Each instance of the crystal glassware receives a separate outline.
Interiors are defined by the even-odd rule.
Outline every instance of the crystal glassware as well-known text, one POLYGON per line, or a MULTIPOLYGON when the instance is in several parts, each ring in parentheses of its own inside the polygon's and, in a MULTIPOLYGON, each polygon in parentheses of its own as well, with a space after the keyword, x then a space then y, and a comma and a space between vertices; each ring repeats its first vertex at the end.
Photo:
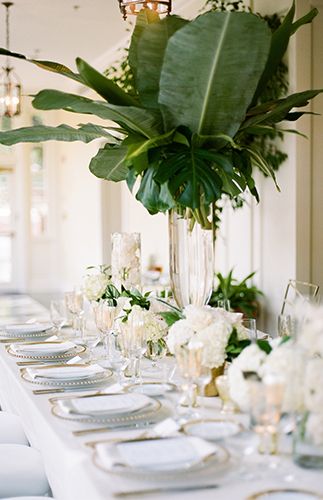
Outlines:
POLYGON ((98 305, 94 307, 94 312, 95 320, 96 324, 102 335, 107 356, 109 359, 112 355, 113 343, 113 328, 117 313, 117 309, 115 306, 111 306, 109 302, 105 300, 101 300, 98 305))
POLYGON ((228 413, 232 413, 237 411, 237 408, 234 402, 232 401, 230 393, 230 389, 229 384, 228 377, 226 374, 222 375, 221 375, 216 378, 216 385, 218 392, 220 398, 222 403, 221 409, 221 413, 228 414, 228 413))
POLYGON ((243 318, 242 321, 242 326, 244 327, 246 334, 247 332, 248 337, 251 342, 255 342, 257 339, 257 334, 256 319, 252 318, 243 318))
POLYGON ((158 371, 158 361, 159 360, 166 356, 167 350, 167 346, 165 340, 162 338, 154 340, 148 340, 147 343, 147 349, 145 355, 145 356, 152 361, 151 366, 151 368, 147 370, 155 372, 158 371))
POLYGON ((179 345, 175 347, 175 352, 176 362, 180 373, 184 380, 182 385, 183 397, 181 404, 188 407, 186 415, 188 419, 189 419, 195 416, 193 408, 196 403, 197 380, 201 371, 202 361, 203 345, 199 343, 192 345, 179 345))
POLYGON ((278 336, 282 337, 287 336, 292 336, 292 319, 291 315, 287 314, 280 314, 278 317, 278 336))
POLYGON ((230 300, 228 299, 217 300, 217 307, 220 308, 225 309, 223 310, 230 311, 231 309, 231 307, 230 300))
POLYGON ((50 305, 50 315, 51 321, 53 324, 57 332, 57 335, 60 336, 62 327, 66 324, 67 320, 67 315, 66 304, 64 300, 60 299, 58 300, 51 300, 50 305))
POLYGON ((133 309, 125 321, 120 320, 119 322, 120 336, 119 341, 125 356, 129 361, 128 366, 128 376, 131 376, 133 382, 142 381, 141 374, 141 360, 147 349, 147 333, 145 328, 143 312, 141 309, 135 310, 133 309))
POLYGON ((81 336, 81 319, 84 312, 84 299, 83 294, 81 290, 76 290, 64 293, 65 299, 65 303, 68 310, 71 314, 73 318, 73 331, 76 336, 81 336))
POLYGON ((96 359, 94 350, 100 342, 101 336, 100 332, 96 326, 95 322, 92 317, 83 318, 82 331, 82 339, 84 343, 88 348, 90 361, 95 361, 96 359))

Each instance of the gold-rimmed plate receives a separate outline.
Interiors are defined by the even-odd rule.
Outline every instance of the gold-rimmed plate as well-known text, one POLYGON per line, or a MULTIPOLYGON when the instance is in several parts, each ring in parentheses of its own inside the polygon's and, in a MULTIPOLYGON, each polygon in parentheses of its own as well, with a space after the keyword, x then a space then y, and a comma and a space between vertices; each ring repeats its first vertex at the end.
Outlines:
POLYGON ((85 389, 103 385, 113 376, 113 372, 108 369, 102 369, 96 373, 89 373, 89 375, 76 378, 67 377, 63 378, 51 377, 35 377, 32 372, 37 373, 42 370, 52 370, 56 368, 59 369, 63 368, 71 371, 76 368, 81 368, 90 367, 91 365, 82 363, 84 364, 59 364, 48 366, 39 366, 36 368, 22 368, 20 372, 22 379, 32 384, 50 387, 65 388, 85 389))
POLYGON ((159 397, 163 396, 168 393, 176 390, 177 389, 176 385, 168 382, 164 383, 160 382, 156 382, 146 382, 131 384, 128 385, 124 388, 125 392, 130 392, 134 393, 143 394, 150 397, 159 397))
MULTIPOLYGON (((74 346, 60 353, 54 351, 52 355, 50 352, 44 353, 38 352, 40 353, 28 351, 28 346, 44 346, 44 348, 51 346, 58 346, 64 343, 61 341, 45 341, 43 342, 27 342, 23 344, 24 349, 25 347, 25 352, 21 350, 17 352, 13 349, 15 344, 11 344, 5 347, 9 355, 16 357, 20 359, 39 360, 47 360, 52 361, 67 360, 75 356, 86 353, 86 347, 82 345, 78 345, 74 344, 74 346)), ((22 344, 18 344, 20 348, 22 344)))
POLYGON ((228 438, 234 436, 243 431, 244 431, 244 427, 240 423, 233 420, 215 419, 196 419, 198 420, 193 420, 187 423, 183 426, 183 430, 185 434, 202 438, 211 441, 216 441, 228 438))
MULTIPOLYGON (((161 403, 157 400, 151 398, 147 398, 148 400, 147 405, 132 412, 130 407, 127 413, 112 414, 108 412, 95 415, 68 412, 72 409, 72 405, 67 404, 69 400, 83 398, 83 396, 79 397, 64 398, 53 398, 52 403, 52 413, 57 417, 66 420, 70 420, 75 422, 88 423, 98 423, 121 424, 138 423, 149 419, 161 409, 161 403), (61 400, 64 404, 59 404, 61 400)), ((125 395, 123 392, 119 394, 97 394, 84 396, 84 398, 104 398, 125 395)))
POLYGON ((301 489, 287 488, 280 489, 271 489, 258 492, 249 496, 246 500, 319 500, 323 500, 323 494, 316 493, 311 491, 301 489))
POLYGON ((198 454, 188 457, 187 452, 188 440, 195 438, 181 437, 150 438, 122 440, 121 442, 112 442, 108 443, 98 441, 93 444, 93 461, 96 466, 105 472, 132 475, 141 477, 145 476, 146 479, 164 479, 189 473, 193 473, 212 466, 221 469, 228 464, 229 458, 229 453, 225 448, 216 444, 212 445, 211 451, 201 457, 198 454), (173 458, 171 460, 159 460, 155 463, 146 459, 142 465, 137 459, 139 453, 142 456, 156 457, 162 454, 173 458), (135 455, 137 463, 136 465, 130 465, 124 458, 123 447, 128 447, 128 458, 130 447, 130 461, 135 455), (178 459, 178 450, 184 445, 183 456, 178 459), (173 457, 176 451, 177 458, 173 457))

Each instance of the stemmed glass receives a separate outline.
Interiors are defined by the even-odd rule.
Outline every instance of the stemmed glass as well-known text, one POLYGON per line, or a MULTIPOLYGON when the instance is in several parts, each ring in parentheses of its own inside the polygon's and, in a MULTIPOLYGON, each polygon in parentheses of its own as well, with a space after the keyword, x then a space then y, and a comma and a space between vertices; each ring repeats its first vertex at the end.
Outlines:
POLYGON ((165 341, 162 337, 161 339, 152 340, 148 340, 147 343, 146 357, 152 361, 151 366, 150 368, 146 369, 147 371, 152 372, 156 372, 158 371, 158 367, 157 362, 165 356, 167 352, 167 346, 165 341))
POLYGON ((67 320, 67 314, 66 305, 64 300, 51 300, 50 305, 50 315, 51 321, 53 324, 57 332, 57 335, 60 336, 62 327, 66 322, 67 320))
POLYGON ((142 384, 141 367, 141 360, 147 349, 147 336, 145 328, 143 313, 141 310, 133 310, 126 321, 120 321, 119 325, 120 327, 120 336, 119 341, 122 347, 125 357, 127 357, 129 361, 128 366, 134 371, 131 374, 133 381, 138 381, 142 384))
POLYGON ((115 306, 111 306, 109 302, 105 300, 101 300, 98 305, 95 306, 94 309, 95 322, 97 327, 100 331, 103 339, 107 357, 109 358, 112 357, 113 341, 113 330, 112 330, 116 317, 117 309, 115 306))
POLYGON ((255 342, 257 339, 257 334, 256 319, 252 318, 243 318, 242 321, 242 325, 244 328, 247 334, 249 339, 251 342, 255 342))
POLYGON ((65 303, 68 310, 73 316, 73 333, 77 336, 81 336, 81 319, 84 313, 84 299, 83 294, 81 290, 75 290, 71 292, 67 292, 64 294, 65 298, 65 303))
POLYGON ((196 396, 197 380, 201 372, 202 360, 203 346, 200 342, 193 345, 177 345, 175 349, 175 354, 177 365, 181 374, 185 381, 182 385, 182 389, 184 394, 184 404, 188 406, 187 411, 183 418, 187 417, 189 419, 195 416, 193 408, 196 402, 196 396))

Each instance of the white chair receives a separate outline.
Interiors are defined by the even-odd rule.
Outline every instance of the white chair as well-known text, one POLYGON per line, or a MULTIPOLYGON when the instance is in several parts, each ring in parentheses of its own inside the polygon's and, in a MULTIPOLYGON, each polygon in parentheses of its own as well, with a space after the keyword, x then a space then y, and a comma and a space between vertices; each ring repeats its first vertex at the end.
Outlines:
POLYGON ((47 495, 50 490, 49 484, 45 472, 40 452, 33 448, 27 446, 16 444, 0 444, 0 498, 26 496, 37 496, 47 495))
POLYGON ((4 411, 0 411, 0 444, 14 444, 29 445, 28 440, 24 432, 21 422, 21 420, 19 416, 4 411))

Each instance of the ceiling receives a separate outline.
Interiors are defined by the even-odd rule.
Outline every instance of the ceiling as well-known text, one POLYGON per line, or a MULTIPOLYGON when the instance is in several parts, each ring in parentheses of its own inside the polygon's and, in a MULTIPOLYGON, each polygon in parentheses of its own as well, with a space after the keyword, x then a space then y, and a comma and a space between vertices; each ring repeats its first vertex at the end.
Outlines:
MULTIPOLYGON (((74 59, 79 56, 102 70, 118 57, 118 48, 125 45, 129 35, 129 23, 124 22, 120 14, 117 0, 14 0, 14 5, 10 11, 10 47, 12 51, 20 52, 29 57, 57 61, 75 69, 74 59)), ((34 92, 46 87, 51 87, 68 89, 75 84, 61 76, 45 71, 23 61, 14 60, 14 66, 23 85, 24 93, 34 92)), ((5 46, 5 8, 0 4, 0 46, 5 46)), ((194 4, 197 0, 175 0, 176 6, 175 12, 180 12, 182 5, 194 4)))

